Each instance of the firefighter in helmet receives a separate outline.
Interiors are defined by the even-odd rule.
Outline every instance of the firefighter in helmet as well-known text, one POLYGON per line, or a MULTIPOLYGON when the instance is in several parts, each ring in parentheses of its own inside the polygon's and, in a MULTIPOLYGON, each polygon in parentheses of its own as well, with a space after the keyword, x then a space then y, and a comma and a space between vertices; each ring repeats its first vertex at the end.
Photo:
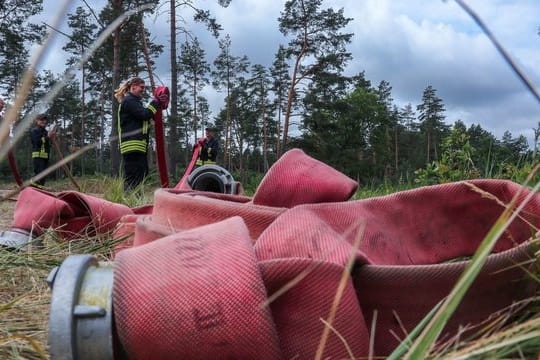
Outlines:
MULTIPOLYGON (((31 129, 30 133, 32 149, 32 156, 34 177, 42 172, 48 167, 50 155, 50 139, 56 135, 55 130, 53 129, 48 131, 46 128, 48 117, 46 114, 40 114, 36 119, 36 125, 31 129)), ((32 181, 32 185, 39 187, 43 187, 45 184, 45 177, 40 178, 42 179, 32 181)))
POLYGON ((199 155, 197 160, 196 165, 199 166, 210 164, 216 164, 216 160, 218 152, 218 140, 215 138, 216 128, 212 127, 207 127, 205 130, 206 137, 199 139, 198 143, 200 147, 199 155))

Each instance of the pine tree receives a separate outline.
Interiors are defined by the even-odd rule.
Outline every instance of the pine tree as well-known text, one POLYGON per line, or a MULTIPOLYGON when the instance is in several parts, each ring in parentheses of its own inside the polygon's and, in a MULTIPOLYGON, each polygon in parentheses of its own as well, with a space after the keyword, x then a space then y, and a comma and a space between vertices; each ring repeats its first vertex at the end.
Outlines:
POLYGON ((317 128, 311 134, 312 138, 309 143, 311 150, 316 152, 317 158, 323 159, 339 170, 356 179, 368 181, 374 178, 381 178, 384 174, 384 162, 380 161, 377 154, 381 152, 380 147, 385 148, 385 126, 386 108, 381 102, 378 95, 374 89, 360 86, 335 104, 335 112, 331 115, 335 118, 334 122, 321 122, 317 124, 317 128), (320 129, 321 124, 326 126, 320 129))
POLYGON ((28 64, 28 60, 29 54, 28 47, 41 41, 45 33, 45 26, 29 22, 29 19, 42 11, 42 1, 3 0, 0 5, 0 89, 2 89, 4 95, 11 93, 16 89, 28 64))
POLYGON ((403 132, 400 139, 401 148, 404 149, 404 153, 401 169, 402 172, 409 173, 425 165, 425 158, 423 155, 424 149, 422 145, 421 136, 419 132, 419 125, 416 119, 416 114, 411 104, 409 103, 400 109, 398 115, 400 124, 403 126, 403 132))
MULTIPOLYGON (((205 52, 201 47, 197 37, 192 40, 181 45, 181 54, 179 57, 179 70, 182 74, 181 78, 183 83, 189 91, 191 98, 193 112, 192 125, 192 129, 195 143, 199 137, 198 135, 199 123, 197 112, 198 107, 197 102, 200 93, 205 85, 209 84, 208 74, 210 73, 210 67, 205 58, 205 52)), ((203 128, 201 131, 201 137, 204 132, 203 128)))
MULTIPOLYGON (((68 25, 72 31, 70 39, 62 49, 73 55, 67 59, 66 64, 71 66, 79 62, 81 58, 95 39, 95 33, 98 27, 95 23, 90 23, 91 14, 82 7, 77 7, 75 14, 68 14, 68 25)), ((86 101, 86 65, 83 64, 81 70, 81 98, 80 121, 80 135, 72 131, 71 146, 78 147, 82 147, 85 145, 86 101)), ((80 156, 79 160, 81 164, 82 174, 84 176, 84 162, 85 156, 80 156)), ((98 139, 90 139, 94 143, 98 139)))
POLYGON ((280 32, 285 36, 291 38, 286 48, 287 58, 294 58, 294 63, 288 95, 287 108, 285 114, 282 146, 287 147, 291 113, 296 91, 302 82, 318 77, 319 83, 313 87, 313 99, 327 95, 331 95, 332 91, 322 92, 330 89, 332 84, 339 84, 343 80, 339 77, 346 63, 350 58, 350 53, 346 51, 345 46, 350 42, 352 34, 341 31, 352 19, 344 17, 343 9, 337 10, 330 8, 321 10, 322 0, 290 0, 285 3, 285 7, 278 19, 280 32))
MULTIPOLYGON (((180 114, 185 113, 185 104, 178 102, 183 99, 183 94, 179 94, 177 86, 173 86, 173 84, 179 84, 177 45, 177 32, 183 32, 187 34, 191 34, 190 29, 177 25, 185 22, 185 14, 177 9, 193 11, 194 13, 193 17, 196 22, 200 22, 206 24, 208 30, 214 37, 218 37, 222 28, 217 22, 215 18, 211 17, 209 12, 196 7, 194 1, 188 0, 169 0, 169 17, 170 29, 169 27, 170 43, 171 82, 170 93, 170 115, 167 123, 168 127, 168 142, 169 164, 177 164, 180 156, 180 150, 179 146, 182 136, 186 137, 186 148, 184 152, 186 154, 191 150, 188 146, 187 135, 181 132, 186 123, 180 118, 180 114)), ((218 4, 223 7, 227 7, 231 0, 218 0, 218 4)), ((187 163, 187 154, 185 160, 187 163)))
POLYGON ((423 90, 422 103, 417 106, 417 110, 419 114, 420 129, 425 134, 426 148, 426 164, 431 162, 433 160, 438 160, 438 144, 449 131, 449 126, 444 123, 445 118, 444 114, 445 108, 442 100, 436 94, 436 90, 430 85, 423 90))
POLYGON ((271 110, 271 106, 269 96, 270 81, 268 71, 265 67, 259 64, 251 66, 251 77, 248 81, 248 95, 254 102, 255 119, 259 120, 261 126, 257 126, 259 122, 257 120, 253 127, 253 132, 252 136, 254 149, 258 149, 262 145, 263 164, 264 173, 269 169, 268 156, 269 130, 269 119, 268 114, 271 110), (260 140, 260 135, 262 132, 262 144, 260 140))
POLYGON ((223 39, 219 40, 219 46, 221 51, 218 55, 214 62, 215 69, 212 73, 213 80, 212 84, 218 91, 224 88, 226 93, 225 104, 226 115, 222 130, 225 136, 225 147, 224 145, 225 164, 227 168, 231 167, 230 147, 231 131, 231 123, 232 123, 230 111, 231 105, 231 94, 234 87, 237 83, 239 78, 246 73, 249 65, 248 60, 246 56, 241 57, 235 56, 231 53, 231 40, 229 34, 223 39))

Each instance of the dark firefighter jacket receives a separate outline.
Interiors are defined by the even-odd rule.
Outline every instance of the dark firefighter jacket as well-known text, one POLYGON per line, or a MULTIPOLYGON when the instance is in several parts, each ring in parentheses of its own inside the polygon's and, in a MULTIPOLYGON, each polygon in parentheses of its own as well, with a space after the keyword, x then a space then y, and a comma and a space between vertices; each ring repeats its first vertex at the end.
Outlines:
POLYGON ((147 146, 149 139, 149 128, 150 122, 159 107, 159 102, 154 100, 145 108, 142 103, 142 99, 128 92, 124 97, 118 109, 118 131, 120 151, 123 154, 135 151, 145 153, 147 152, 147 146))
POLYGON ((48 133, 46 129, 38 126, 31 128, 32 157, 33 158, 38 158, 49 159, 50 147, 50 141, 48 137, 48 133))
POLYGON ((214 138, 209 139, 211 140, 205 139, 200 150, 199 157, 195 165, 215 164, 218 150, 218 141, 214 138))

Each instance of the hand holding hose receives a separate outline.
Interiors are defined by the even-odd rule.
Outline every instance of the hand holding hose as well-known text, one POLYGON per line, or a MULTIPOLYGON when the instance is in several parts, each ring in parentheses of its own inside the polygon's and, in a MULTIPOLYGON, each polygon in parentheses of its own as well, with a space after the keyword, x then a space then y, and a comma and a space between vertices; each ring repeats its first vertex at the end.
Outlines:
POLYGON ((161 109, 166 109, 168 106, 170 99, 170 93, 168 87, 164 86, 158 86, 154 92, 154 100, 158 102, 159 102, 161 109))

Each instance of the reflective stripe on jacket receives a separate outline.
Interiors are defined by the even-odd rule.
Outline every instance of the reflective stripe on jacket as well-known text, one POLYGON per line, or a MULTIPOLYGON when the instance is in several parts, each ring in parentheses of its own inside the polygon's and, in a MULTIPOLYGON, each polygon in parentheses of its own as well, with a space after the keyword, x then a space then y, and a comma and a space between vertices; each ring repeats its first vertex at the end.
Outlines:
POLYGON ((216 164, 216 161, 218 149, 218 143, 217 139, 213 137, 209 139, 206 138, 202 144, 200 151, 199 156, 197 160, 196 165, 212 164, 216 164))
POLYGON ((50 148, 50 144, 47 132, 47 129, 37 126, 32 128, 31 132, 32 154, 32 158, 38 158, 49 159, 50 148))
POLYGON ((159 103, 153 100, 147 107, 144 107, 140 98, 128 92, 123 99, 118 110, 118 127, 119 145, 121 154, 132 152, 139 152, 146 153, 149 140, 149 132, 150 122, 159 107, 159 103))
POLYGON ((216 164, 216 162, 214 161, 208 160, 204 161, 199 158, 198 160, 197 158, 196 165, 198 166, 214 164, 216 164))

